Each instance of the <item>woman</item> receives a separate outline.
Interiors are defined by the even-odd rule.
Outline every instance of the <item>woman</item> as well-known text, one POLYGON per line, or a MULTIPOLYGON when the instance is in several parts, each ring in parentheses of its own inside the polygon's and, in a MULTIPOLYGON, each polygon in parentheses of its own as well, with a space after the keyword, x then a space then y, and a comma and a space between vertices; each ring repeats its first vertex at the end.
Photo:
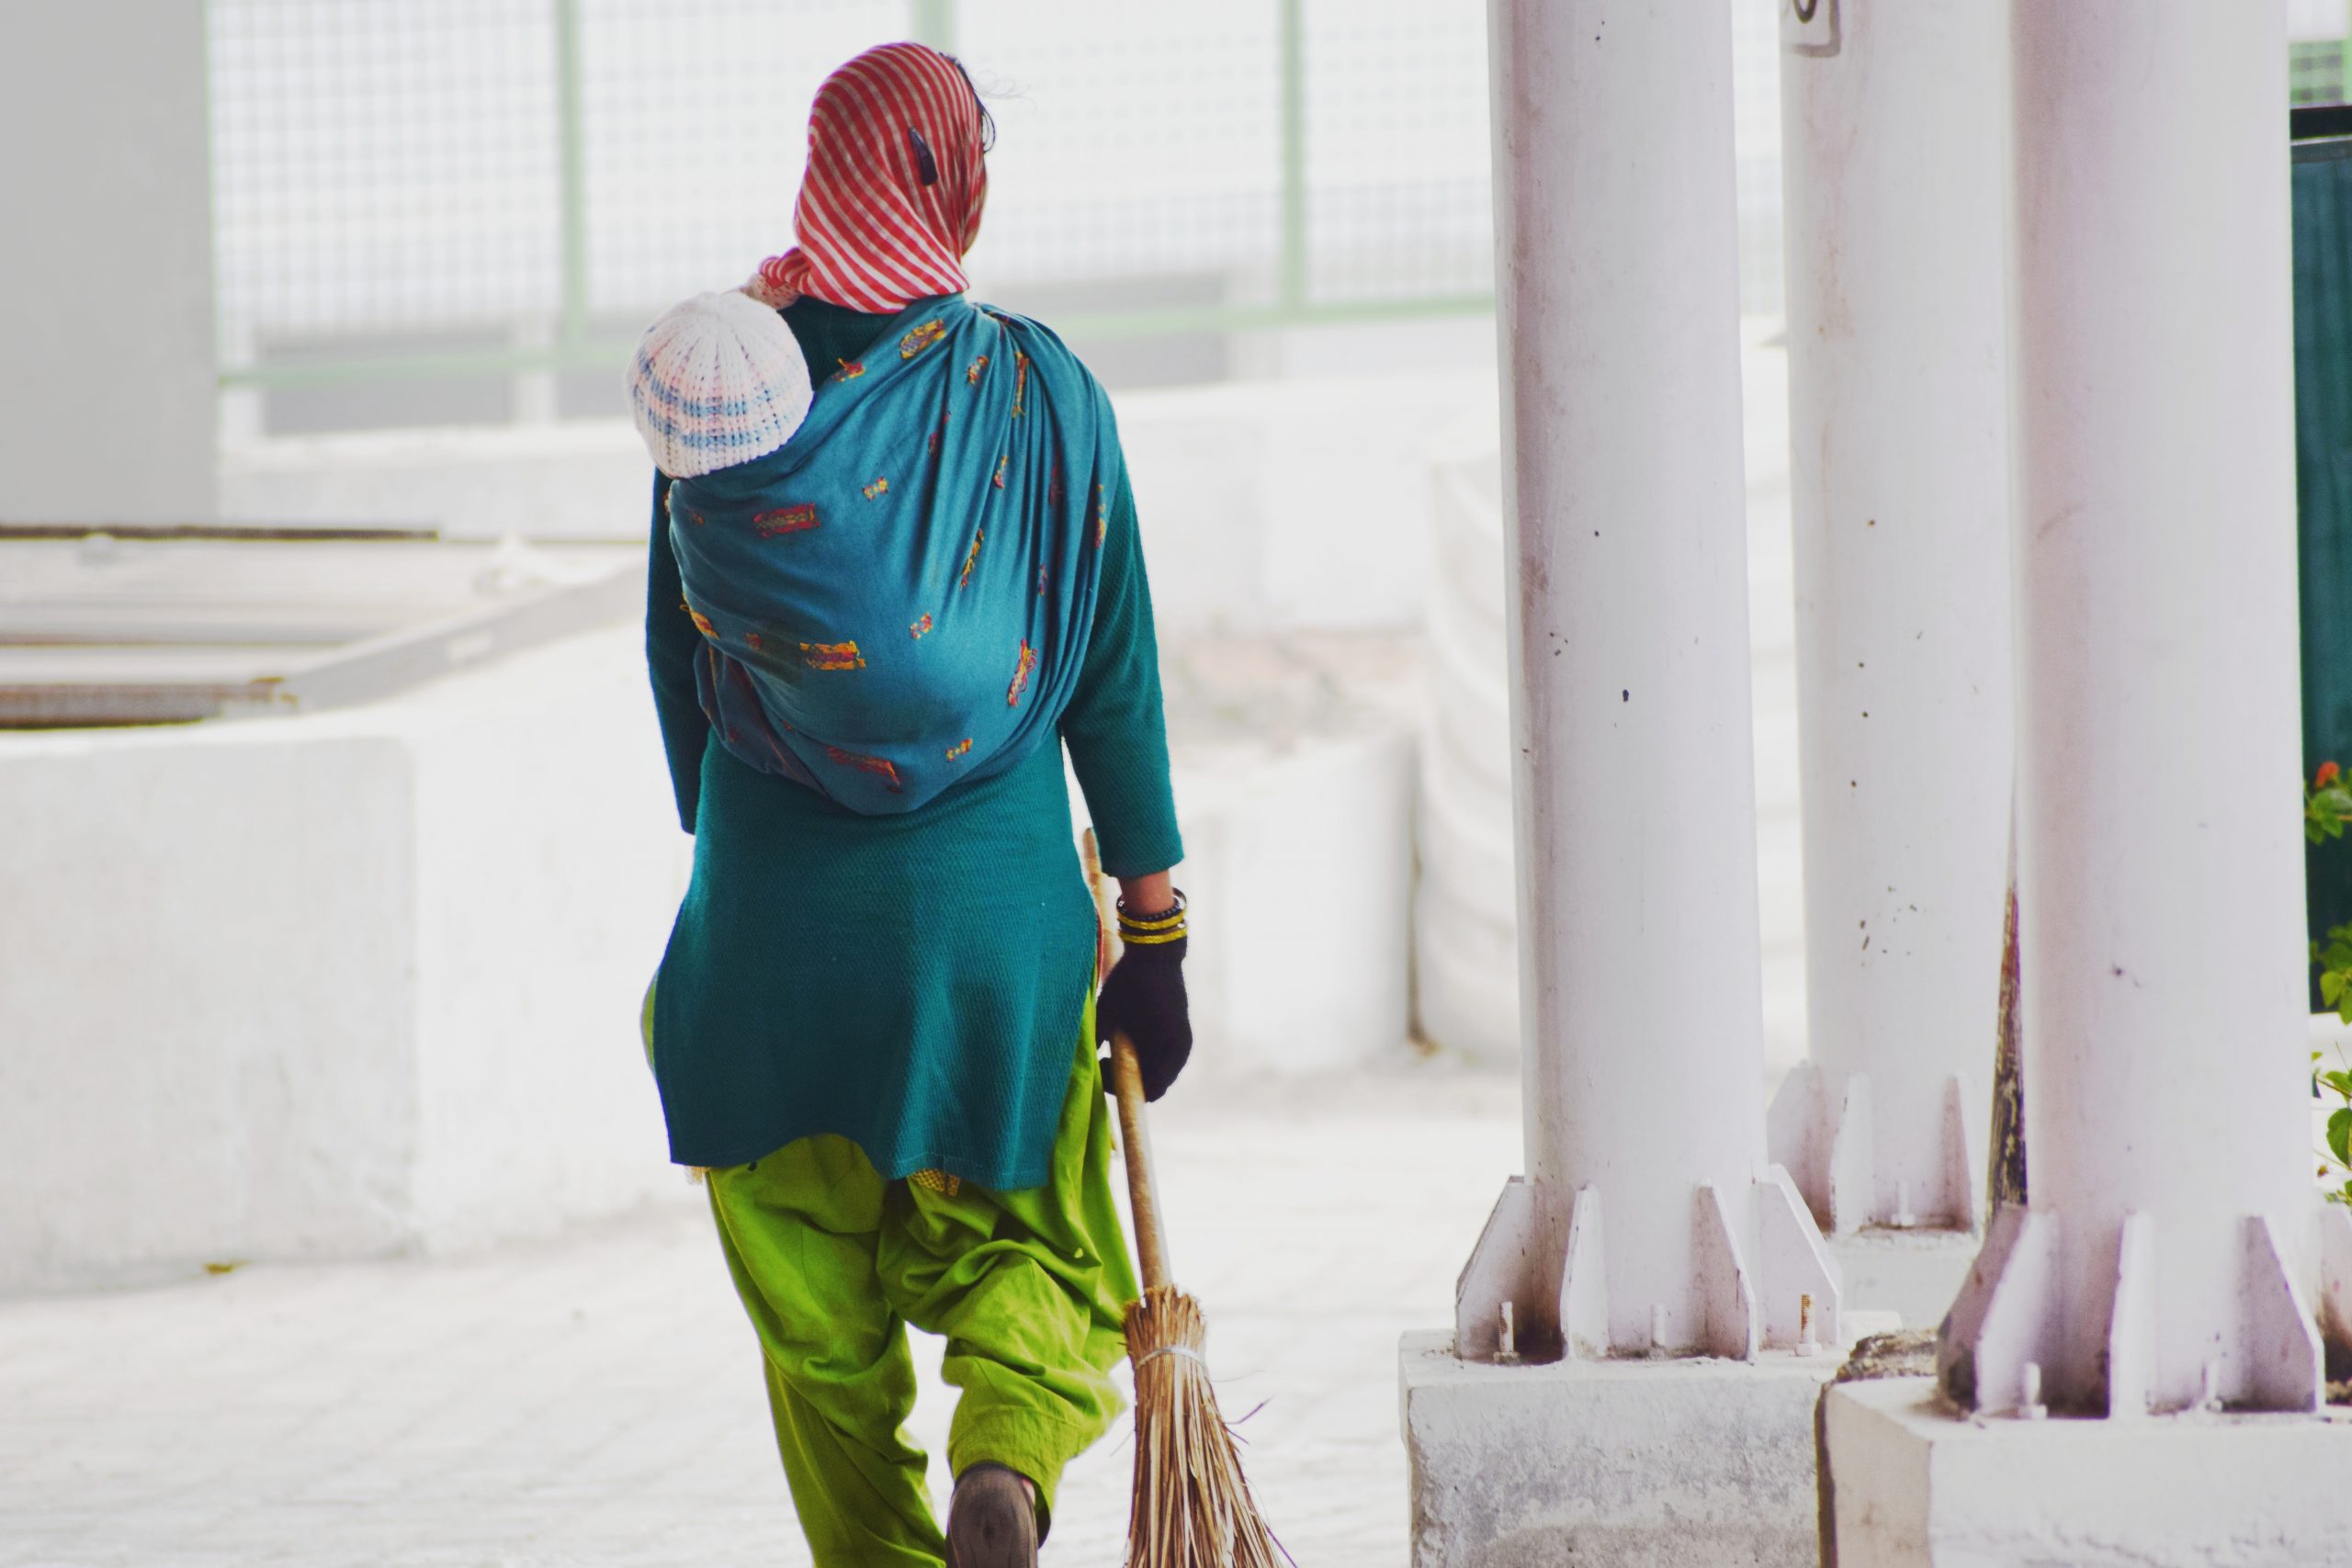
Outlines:
POLYGON ((1107 400, 1077 360, 1043 327, 964 301, 961 259, 978 231, 992 125, 958 64, 919 44, 888 44, 852 60, 820 88, 796 219, 798 247, 765 264, 746 292, 778 308, 812 394, 775 393, 777 316, 736 298, 649 335, 634 374, 641 423, 656 450, 648 657, 682 824, 696 836, 694 873, 646 1012, 673 1159, 706 1168, 724 1254, 762 1342, 777 1440, 799 1517, 820 1564, 1034 1563, 1063 1466, 1113 1421, 1122 1307, 1136 1292, 1111 1196, 1109 1125, 1096 1043, 1117 1029, 1136 1042, 1153 1099, 1178 1075, 1192 1044, 1181 970, 1185 930, 1149 598, 1131 497, 1107 400), (947 1336, 944 1376, 962 1390, 948 1443, 956 1489, 944 1537, 927 1508, 923 1455, 901 1431, 915 1392, 904 1324, 947 1336), (1120 895, 1126 953, 1093 996, 1094 915, 1075 852, 1062 759, 1065 745, 1120 895))

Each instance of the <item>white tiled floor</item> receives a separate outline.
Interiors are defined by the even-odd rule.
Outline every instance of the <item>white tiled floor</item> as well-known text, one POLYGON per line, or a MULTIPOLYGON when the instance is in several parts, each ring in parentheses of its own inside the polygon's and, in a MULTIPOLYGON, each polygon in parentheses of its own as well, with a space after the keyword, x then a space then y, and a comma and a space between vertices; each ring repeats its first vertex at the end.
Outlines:
MULTIPOLYGON (((0 1566, 114 1565, 627 1565, 806 1562, 772 1448, 753 1341, 733 1298, 696 1193, 683 1189, 674 1206, 569 1238, 471 1258, 249 1269, 151 1290, 0 1303, 0 1566)), ((1271 1521, 1303 1564, 1402 1565, 1406 1559, 1406 1464, 1397 1433, 1395 1353, 1398 1333, 1447 1322, 1453 1277, 1519 1148, 1516 1080, 1398 1056, 1364 1074, 1178 1092, 1160 1117, 1157 1140, 1180 1278, 1204 1302, 1226 1415, 1246 1413, 1247 1466, 1271 1521)), ((1122 1427, 1071 1469, 1046 1562, 1118 1562, 1130 1453, 1122 1427)), ((937 1455, 949 1408, 933 1375, 914 1426, 937 1455)))

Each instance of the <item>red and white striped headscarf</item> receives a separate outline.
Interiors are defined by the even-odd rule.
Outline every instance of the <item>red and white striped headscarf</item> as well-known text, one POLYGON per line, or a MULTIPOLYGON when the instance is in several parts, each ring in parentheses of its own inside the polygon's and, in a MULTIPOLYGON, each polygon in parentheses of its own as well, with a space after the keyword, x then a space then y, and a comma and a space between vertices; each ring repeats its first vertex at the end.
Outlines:
POLYGON ((820 86, 812 107, 808 161, 796 210, 797 247, 764 261, 744 291, 777 308, 804 294, 864 312, 892 313, 921 299, 960 292, 967 286, 960 260, 978 236, 987 186, 979 107, 963 73, 945 55, 919 43, 877 45, 842 66, 820 86))

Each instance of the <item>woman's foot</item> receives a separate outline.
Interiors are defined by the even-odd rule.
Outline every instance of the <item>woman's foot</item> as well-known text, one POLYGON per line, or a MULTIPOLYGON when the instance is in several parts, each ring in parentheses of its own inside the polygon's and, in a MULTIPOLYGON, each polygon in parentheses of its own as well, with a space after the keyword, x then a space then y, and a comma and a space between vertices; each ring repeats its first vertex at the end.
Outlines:
POLYGON ((1006 1466, 986 1462, 973 1465, 957 1479, 951 1501, 947 1537, 947 1568, 1035 1568, 1037 1559, 1035 1488, 1027 1479, 1006 1466))

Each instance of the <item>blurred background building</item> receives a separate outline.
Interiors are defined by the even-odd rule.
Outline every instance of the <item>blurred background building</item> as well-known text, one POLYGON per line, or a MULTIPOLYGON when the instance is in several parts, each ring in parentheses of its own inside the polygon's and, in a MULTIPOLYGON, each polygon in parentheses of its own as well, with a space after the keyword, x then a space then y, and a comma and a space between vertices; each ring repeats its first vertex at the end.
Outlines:
MULTIPOLYGON (((640 326, 687 293, 735 285, 788 243, 810 95, 827 71, 870 42, 913 35, 965 60, 999 122, 974 290, 1061 329, 1114 389, 1146 524, 1201 932, 1194 968, 1210 1071, 1328 1066, 1419 1041, 1507 1063, 1517 1041, 1485 4, 1480 0, 1216 0, 1071 12, 1036 0, 38 0, 0 63, 0 193, 27 239, 0 256, 0 320, 34 375, 0 392, 0 809, 44 828, 0 850, 0 886, 86 890, 0 906, 0 948, 51 957, 0 970, 0 1029, 35 1043, 0 1065, 28 1138, 141 1140, 159 1126, 112 1093, 167 1042, 217 1120, 207 1181, 246 1193, 295 1145, 338 1193, 316 1216, 246 1225, 250 1250, 375 1246, 537 1225, 535 1182, 607 1208, 652 1178, 608 1179, 611 1138, 654 1153, 629 1028, 684 874, 634 646, 650 474, 623 412, 622 368, 640 326), (546 1115, 538 1175, 486 1190, 473 1163, 415 1185, 443 1144, 431 1111, 493 1092, 470 1079, 436 1100, 429 1063, 527 1082, 532 1052, 569 1061, 586 1038, 601 1071, 571 1080, 588 1102, 546 1115), (388 1048, 415 1066, 416 1132, 386 1145, 382 1190, 349 1174, 335 1051, 378 1065, 388 1048), (398 1038, 381 1049, 341 1041, 346 1013, 398 1038), (351 922, 321 921, 321 886, 350 896, 351 922), (566 858, 558 828, 605 846, 592 863, 566 858), (220 713, 271 722, 119 728, 220 713), (198 975, 217 1017, 160 976, 198 975), (245 995, 315 990, 258 1018, 245 995)), ((1778 6, 1724 0, 1733 14, 1767 1055, 1778 1074, 1805 1051, 1781 218, 1778 6)), ((192 1252, 220 1205, 192 1177, 184 1228, 81 1224, 94 1206, 132 1213, 146 1190, 130 1179, 40 1219, 0 1210, 0 1279, 70 1279, 192 1252)), ((2343 0, 2298 0, 2292 72, 2298 99, 2343 96, 2348 22, 2343 0)))
MULTIPOLYGON (((1188 969, 1201 1046, 1166 1123, 1193 1131, 1193 1193, 1231 1235, 1234 1287, 1278 1252, 1296 1272, 1264 1293, 1366 1308, 1351 1329, 1261 1313, 1251 1333, 1326 1446, 1297 1461, 1344 1479, 1404 1461, 1388 1432, 1395 1324, 1450 1298, 1462 1235, 1516 1158, 1517 964, 1486 0, 1220 0, 1078 7, 1039 0, 13 0, 0 40, 0 338, 17 374, 0 378, 0 1297, 194 1275, 206 1264, 464 1251, 689 1194, 668 1164, 636 1020, 688 870, 646 690, 639 626, 650 473, 624 407, 622 371, 642 325, 686 294, 734 286, 789 243, 810 96, 829 70, 874 41, 922 38, 967 62, 1000 126, 974 291, 1057 327, 1114 389, 1155 584, 1195 935, 1188 969), (1274 1229, 1317 1203, 1314 1245, 1274 1229)), ((1781 0, 1687 0, 1731 10, 1743 351, 1754 752, 1757 783, 1765 1065, 1780 1080, 1808 1047, 1781 162, 1781 0)), ((2348 0, 2290 0, 2293 101, 2340 104, 2352 87, 2348 0)), ((1941 1274, 1909 1298, 1847 1259, 1858 1298, 1931 1322, 1951 1295, 1941 1274)), ((565 1314, 612 1283, 601 1263, 546 1286, 565 1314)), ((66 1488, 95 1517, 120 1502, 96 1469, 66 1488)), ((635 1310, 665 1344, 668 1305, 649 1287, 635 1310)), ((252 1438, 221 1463, 301 1448, 252 1438)))
MULTIPOLYGON (((204 1255, 280 1256, 460 1244, 623 1206, 666 1179, 632 1022, 684 875, 636 647, 650 473, 624 410, 623 368, 641 326, 688 293, 733 286, 789 243, 810 97, 826 73, 869 43, 912 35, 965 61, 999 124, 974 291, 1056 325, 1113 388, 1146 522, 1200 938, 1192 967, 1205 1074, 1317 1069, 1424 1043, 1497 1064, 1517 1051, 1485 8, 1482 0, 1223 0, 1072 13, 1039 0, 41 0, 17 20, 0 81, 7 204, 36 240, 0 261, 0 321, 43 374, 0 396, 0 810, 43 828, 0 849, 0 886, 60 890, 1 911, 0 1030, 32 1043, 0 1066, 12 1146, 120 1154, 119 1175, 80 1187, 49 1176, 0 1211, 0 1287, 125 1277, 204 1255), (518 1135, 486 1137, 526 1086, 554 1082, 518 1135), (133 1155, 161 1138, 164 1179, 133 1155)), ((1780 296, 1778 28, 1773 0, 1724 0, 1736 17, 1740 292, 1751 339, 1758 682, 1775 1060, 1803 1055, 1780 296)))
MULTIPOLYGON (((683 294, 733 283, 788 242, 809 96, 831 66, 874 40, 913 35, 958 54, 973 71, 1001 127, 975 288, 1062 325, 1116 387, 1201 383, 1282 371, 1295 357, 1264 338, 1305 327, 1483 319, 1493 297, 1484 6, 1476 1, 1209 0, 1179 12, 1117 6, 1071 29, 1066 12, 1033 0, 423 0, 324 6, 296 0, 213 0, 208 8, 218 298, 223 383, 239 392, 232 441, 334 429, 538 422, 620 415, 619 367, 639 325, 683 294)), ((1742 4, 1743 302, 1759 315, 1779 308, 1778 127, 1771 6, 1742 4)), ((1396 331, 1369 344, 1397 355, 1396 331)))

